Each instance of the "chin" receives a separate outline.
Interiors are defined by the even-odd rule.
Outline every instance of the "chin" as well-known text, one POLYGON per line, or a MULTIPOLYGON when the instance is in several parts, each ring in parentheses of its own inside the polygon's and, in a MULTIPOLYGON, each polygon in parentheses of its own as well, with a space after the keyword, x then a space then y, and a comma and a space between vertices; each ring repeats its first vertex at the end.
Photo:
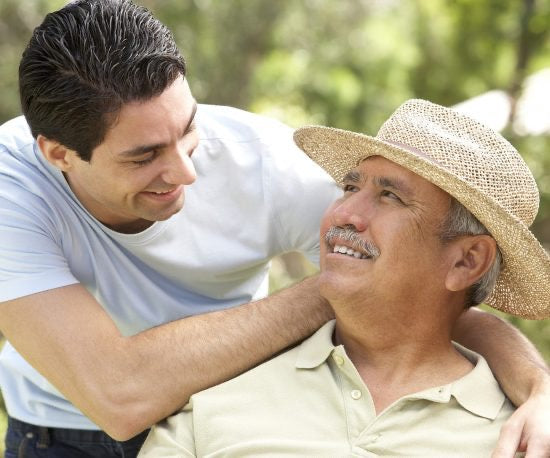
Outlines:
POLYGON ((178 203, 163 211, 154 213, 153 215, 152 211, 149 218, 145 218, 153 221, 163 221, 167 220, 173 216, 181 211, 183 207, 183 202, 178 203))
POLYGON ((168 213, 158 214, 150 218, 146 218, 152 221, 156 222, 161 221, 165 221, 169 219, 177 213, 180 211, 178 210, 179 211, 175 211, 168 213))
POLYGON ((320 273, 318 282, 320 294, 326 299, 331 302, 340 302, 347 298, 350 300, 355 297, 364 295, 368 288, 366 280, 364 276, 355 276, 350 272, 333 272, 329 271, 320 273))
POLYGON ((328 273, 322 272, 319 276, 318 284, 319 286, 319 291, 322 296, 329 301, 334 298, 340 297, 342 294, 342 288, 344 283, 340 277, 332 273, 328 273))

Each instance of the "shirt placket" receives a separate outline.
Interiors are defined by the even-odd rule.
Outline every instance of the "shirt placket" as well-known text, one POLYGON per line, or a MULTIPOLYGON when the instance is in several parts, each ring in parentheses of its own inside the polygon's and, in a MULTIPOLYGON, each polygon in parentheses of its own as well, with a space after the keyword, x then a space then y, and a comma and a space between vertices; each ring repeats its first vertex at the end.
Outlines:
POLYGON ((372 426, 376 420, 376 413, 372 397, 369 391, 350 360, 345 353, 342 346, 334 348, 330 360, 331 368, 337 379, 340 387, 346 415, 347 428, 351 451, 354 456, 361 456, 365 457, 378 456, 369 450, 370 445, 374 446, 380 436, 372 426))

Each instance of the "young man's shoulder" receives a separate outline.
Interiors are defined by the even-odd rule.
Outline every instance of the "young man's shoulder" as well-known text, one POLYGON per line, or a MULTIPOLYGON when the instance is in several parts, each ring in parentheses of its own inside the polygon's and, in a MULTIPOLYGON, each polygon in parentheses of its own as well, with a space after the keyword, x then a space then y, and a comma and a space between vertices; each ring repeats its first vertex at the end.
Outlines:
POLYGON ((66 207, 66 193, 53 167, 49 168, 46 162, 42 157, 35 140, 24 117, 20 116, 0 125, 0 211, 3 217, 0 224, 5 223, 10 218, 25 215, 36 221, 50 221, 56 209, 63 212, 66 207))
POLYGON ((7 121, 0 125, 0 149, 12 151, 25 149, 34 144, 34 138, 33 138, 29 127, 24 116, 19 116, 7 121))

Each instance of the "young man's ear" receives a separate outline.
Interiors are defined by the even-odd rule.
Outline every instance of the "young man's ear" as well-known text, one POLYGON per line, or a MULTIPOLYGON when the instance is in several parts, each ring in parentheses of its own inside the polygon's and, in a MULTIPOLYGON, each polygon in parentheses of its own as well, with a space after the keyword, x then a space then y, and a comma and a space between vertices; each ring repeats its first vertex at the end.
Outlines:
POLYGON ((450 291, 461 291, 468 288, 479 280, 490 268, 496 256, 497 248, 495 240, 490 235, 476 235, 463 237, 455 241, 453 253, 455 255, 453 264, 447 275, 445 283, 446 288, 450 291))
POLYGON ((71 169, 73 161, 77 156, 75 151, 68 148, 56 141, 47 138, 39 133, 37 140, 38 145, 44 156, 50 163, 63 172, 67 172, 71 169))

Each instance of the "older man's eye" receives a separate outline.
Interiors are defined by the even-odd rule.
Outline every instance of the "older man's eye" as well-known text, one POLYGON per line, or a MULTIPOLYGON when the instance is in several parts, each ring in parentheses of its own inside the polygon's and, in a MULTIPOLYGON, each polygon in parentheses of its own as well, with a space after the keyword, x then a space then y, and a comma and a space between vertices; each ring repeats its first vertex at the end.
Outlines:
POLYGON ((356 186, 348 184, 344 184, 342 187, 343 191, 346 192, 355 192, 359 189, 356 186))
POLYGON ((402 203, 402 201, 396 194, 392 192, 387 190, 383 190, 381 193, 381 194, 383 197, 387 197, 393 200, 395 200, 402 203))

